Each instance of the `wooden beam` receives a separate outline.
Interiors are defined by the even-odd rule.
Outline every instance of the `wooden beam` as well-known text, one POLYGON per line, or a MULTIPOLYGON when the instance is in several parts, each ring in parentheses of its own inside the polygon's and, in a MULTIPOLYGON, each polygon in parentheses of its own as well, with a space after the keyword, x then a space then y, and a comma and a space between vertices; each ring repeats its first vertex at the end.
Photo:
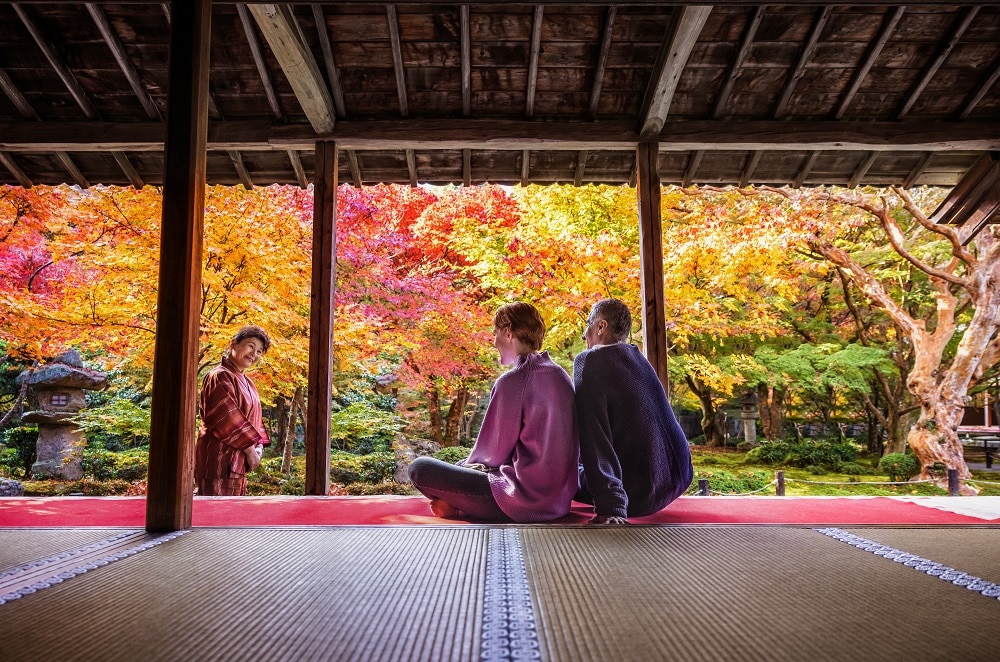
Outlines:
POLYGON ((148 117, 155 120, 162 120, 162 117, 155 103, 143 85, 139 74, 109 22, 103 10, 100 6, 94 3, 87 3, 86 7, 102 36, 112 53, 134 93, 142 105, 148 117))
POLYGON ((577 162, 574 179, 575 186, 579 187, 583 185, 583 181, 589 150, 581 150, 577 152, 577 162))
POLYGON ((644 138, 653 137, 660 133, 665 123, 675 90, 694 46, 712 10, 712 6, 680 6, 675 8, 655 65, 643 103, 639 128, 640 135, 644 138))
POLYGON ((271 76, 266 64, 259 40, 253 26, 253 22, 245 4, 237 3, 236 8, 245 33, 252 57, 262 82, 264 91, 273 116, 277 121, 283 121, 284 117, 276 94, 271 76))
POLYGON ((524 149, 526 150, 522 150, 521 161, 520 182, 522 186, 527 186, 530 181, 529 174, 530 176, 530 150, 524 149))
POLYGON ((289 5, 253 4, 248 6, 271 49, 312 127, 316 133, 326 133, 333 130, 336 120, 336 113, 329 92, 308 46, 305 42, 289 5))
POLYGON ((116 151, 111 154, 134 188, 138 190, 143 188, 145 184, 142 178, 127 156, 124 152, 116 151))
POLYGON ((472 114, 471 93, 471 41, 470 10, 468 4, 461 4, 460 9, 460 47, 463 115, 467 117, 472 114))
POLYGON ((921 157, 917 164, 910 172, 905 179, 903 184, 903 188, 908 189, 915 185, 916 182, 923 173, 930 161, 934 157, 934 152, 926 152, 921 157))
POLYGON ((38 118, 37 114, 6 72, 0 67, 0 87, 22 115, 27 118, 37 120, 38 118))
POLYGON ((601 91, 613 34, 613 27, 617 10, 617 6, 610 6, 606 11, 603 27, 601 43, 595 67, 588 110, 588 117, 593 120, 597 118, 601 91))
POLYGON ((29 188, 33 186, 32 182, 25 174, 16 163, 12 156, 4 152, 0 151, 0 162, 14 177, 20 186, 24 188, 29 188))
POLYGON ((751 153, 749 161, 741 173, 738 185, 742 188, 746 187, 752 180, 754 172, 758 165, 762 155, 762 151, 756 150, 751 153))
POLYGON ((527 67, 526 107, 525 112, 527 118, 533 117, 533 113, 537 82, 538 64, 541 47, 541 32, 543 19, 544 5, 536 5, 532 26, 532 31, 529 55, 529 60, 527 67))
POLYGON ((841 119, 852 102, 858 90, 896 28, 906 9, 906 6, 897 6, 884 21, 876 39, 868 48, 862 64, 855 71, 851 81, 847 88, 834 115, 835 119, 841 119))
POLYGON ((692 154, 689 160, 688 165, 683 175, 681 185, 684 188, 691 186, 697 171, 704 155, 704 150, 695 150, 692 154))
POLYGON ((64 63, 53 46, 37 27, 25 10, 17 3, 11 5, 25 27, 31 35, 49 63, 81 109, 88 118, 96 118, 98 114, 96 109, 69 68, 64 63))
POLYGON ((251 190, 254 185, 250 176, 246 168, 241 155, 238 150, 228 150, 229 157, 243 185, 246 190, 251 190))
POLYGON ((974 210, 978 205, 980 200, 992 189, 1000 185, 1000 163, 997 156, 990 154, 983 154, 973 165, 932 214, 931 217, 934 222, 940 224, 961 224, 974 210))
MULTIPOLYGON (((1000 151, 1000 124, 994 121, 932 122, 771 121, 702 120, 670 122, 657 139, 660 151, 724 150, 761 151, 975 151, 1000 151)), ((433 119, 342 121, 325 137, 335 137, 340 149, 363 150, 437 149, 454 150, 466 148, 487 150, 634 151, 640 139, 631 121, 590 121, 558 122, 474 118, 466 119, 433 119)), ((12 152, 96 151, 160 152, 163 148, 164 124, 143 122, 118 123, 93 121, 61 122, 0 122, 0 149, 12 152)), ((308 125, 279 126, 266 121, 228 121, 209 124, 209 150, 238 149, 242 151, 312 151, 316 135, 308 125)))
POLYGON ((408 148, 405 152, 408 174, 411 186, 417 186, 418 182, 415 155, 414 150, 408 148))
POLYGON ((90 184, 83 174, 76 165, 68 153, 63 151, 59 151, 55 153, 57 159, 75 184, 84 189, 90 188, 90 184))
POLYGON ((986 95, 991 88, 995 85, 1000 77, 1000 60, 997 61, 991 74, 986 77, 975 93, 973 93, 958 117, 964 121, 972 111, 986 95))
POLYGON ((641 143, 636 150, 637 191, 638 203, 640 255, 643 350, 666 390, 669 379, 667 369, 667 340, 665 314, 661 210, 660 205, 660 179, 657 171, 658 151, 655 143, 641 143))
POLYGON ((330 490, 330 427, 333 365, 336 232, 336 192, 338 181, 338 151, 335 143, 322 141, 315 144, 315 171, 309 349, 308 392, 305 427, 306 463, 306 494, 326 496, 330 490))
MULTIPOLYGON (((213 94, 211 90, 211 83, 209 84, 208 101, 208 112, 211 119, 219 120, 224 119, 222 114, 216 102, 213 94)), ((169 5, 166 3, 155 2, 159 4, 166 19, 168 26, 170 26, 171 20, 171 15, 169 5)))
POLYGON ((471 185, 471 149, 462 149, 462 173, 463 183, 466 187, 471 185))
POLYGON ((714 106, 712 118, 720 118, 727 105, 739 71, 748 57, 754 39, 767 6, 762 5, 755 8, 753 16, 745 28, 741 38, 741 42, 735 58, 726 74, 725 81, 714 106))
POLYGON ((352 176, 352 184, 357 188, 361 188, 363 183, 358 157, 356 151, 352 150, 345 150, 348 157, 350 171, 352 176))
POLYGON ((312 10, 329 82, 336 115, 341 118, 346 117, 346 109, 341 81, 335 61, 322 7, 317 4, 312 4, 312 10))
POLYGON ((171 531, 191 527, 195 412, 198 395, 198 365, 204 202, 205 198, 208 85, 210 62, 211 0, 191 0, 171 3, 172 28, 170 37, 169 84, 163 187, 156 336, 153 365, 150 444, 147 487, 146 526, 147 531, 171 531))
POLYGON ((855 170, 848 183, 848 189, 855 189, 858 185, 865 177, 878 156, 878 152, 867 152, 861 162, 855 170))
POLYGON ((399 32, 398 20, 394 3, 386 6, 389 35, 398 95, 401 117, 409 117, 408 101, 404 65, 403 65, 399 32))
POLYGON ((826 5, 820 9, 807 39, 803 47, 798 60, 784 87, 773 112, 773 116, 776 120, 783 117, 798 81, 805 75, 807 64, 815 52, 823 29, 828 20, 832 10, 832 6, 826 5))
POLYGON ((964 15, 957 20, 953 31, 946 42, 941 45, 936 56, 928 65, 921 75, 919 79, 909 93, 905 102, 897 115, 897 119, 902 119, 910 112, 921 94, 957 44, 979 11, 980 7, 974 6, 965 9, 964 15))
POLYGON ((300 158, 298 152, 295 150, 287 150, 287 154, 294 171, 299 187, 304 189, 308 187, 308 180, 300 158))
POLYGON ((796 175, 792 183, 793 188, 800 188, 814 167, 820 156, 820 151, 815 151, 810 153, 808 157, 802 165, 796 175))

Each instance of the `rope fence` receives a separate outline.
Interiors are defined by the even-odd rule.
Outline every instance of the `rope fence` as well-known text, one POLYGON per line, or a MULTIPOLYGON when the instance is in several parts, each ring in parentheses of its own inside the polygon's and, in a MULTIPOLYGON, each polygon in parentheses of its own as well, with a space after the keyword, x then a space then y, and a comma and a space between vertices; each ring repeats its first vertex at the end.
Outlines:
MULTIPOLYGON (((784 471, 776 471, 774 480, 760 488, 755 490, 740 492, 721 492, 710 489, 708 479, 702 478, 697 480, 698 487, 697 496, 739 496, 760 494, 775 486, 775 496, 785 496, 785 487, 787 483, 794 482, 818 485, 839 485, 848 486, 871 485, 913 485, 923 483, 936 483, 930 479, 907 481, 853 481, 847 482, 819 481, 785 478, 784 471)), ((948 496, 959 496, 959 489, 960 481, 957 469, 948 469, 948 496)), ((1000 485, 1000 482, 975 479, 966 479, 964 482, 975 487, 979 485, 1000 485)))

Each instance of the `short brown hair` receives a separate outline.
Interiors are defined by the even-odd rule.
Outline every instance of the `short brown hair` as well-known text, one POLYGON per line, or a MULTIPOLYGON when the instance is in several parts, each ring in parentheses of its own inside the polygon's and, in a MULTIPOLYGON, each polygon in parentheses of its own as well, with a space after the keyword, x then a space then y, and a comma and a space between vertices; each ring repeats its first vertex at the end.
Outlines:
POLYGON ((262 327, 255 325, 242 326, 232 340, 237 344, 247 339, 254 338, 259 340, 262 344, 262 353, 266 353, 271 345, 271 341, 267 333, 262 327))
POLYGON ((498 329, 504 329, 509 328, 514 336, 523 343, 527 345, 534 351, 538 351, 541 347, 546 331, 545 324, 538 310, 531 304, 523 302, 515 302, 501 306, 494 315, 494 326, 498 329))

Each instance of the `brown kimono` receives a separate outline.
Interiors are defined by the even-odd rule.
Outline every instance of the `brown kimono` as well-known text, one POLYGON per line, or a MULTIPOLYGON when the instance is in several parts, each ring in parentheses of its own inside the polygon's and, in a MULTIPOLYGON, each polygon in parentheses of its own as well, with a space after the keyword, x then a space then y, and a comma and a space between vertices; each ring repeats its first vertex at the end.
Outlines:
POLYGON ((200 402, 202 429, 196 445, 195 476, 199 496, 238 496, 246 494, 246 476, 248 465, 243 450, 259 443, 266 445, 270 443, 263 425, 261 405, 257 391, 251 380, 238 371, 228 359, 224 358, 221 364, 205 375, 200 402))

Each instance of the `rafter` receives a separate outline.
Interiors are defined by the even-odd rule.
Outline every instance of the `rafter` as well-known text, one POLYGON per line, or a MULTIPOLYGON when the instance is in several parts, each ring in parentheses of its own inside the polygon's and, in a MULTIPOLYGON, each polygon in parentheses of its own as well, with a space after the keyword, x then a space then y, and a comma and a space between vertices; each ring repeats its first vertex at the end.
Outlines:
POLYGON ((332 46, 326 27, 325 16, 321 6, 317 4, 312 4, 312 11, 329 83, 336 114, 340 119, 347 116, 342 86, 333 53, 332 46))
POLYGON ((527 186, 530 182, 530 150, 524 149, 526 150, 522 150, 521 161, 521 166, 520 177, 522 186, 527 186))
POLYGON ((148 117, 155 120, 162 120, 162 116, 157 106, 143 85, 138 72, 126 53, 124 48, 100 6, 89 2, 86 7, 101 34, 126 78, 130 86, 142 105, 148 117))
POLYGON ((577 163, 574 178, 574 184, 578 187, 582 186, 585 173, 586 164, 589 152, 586 150, 581 150, 577 152, 577 163))
POLYGON ((388 27, 396 81, 401 117, 409 117, 408 101, 404 65, 403 65, 398 22, 395 5, 387 4, 386 6, 388 27))
POLYGON ((964 245, 969 243, 988 223, 997 222, 997 215, 1000 210, 1000 160, 996 155, 984 154, 965 175, 933 213, 930 219, 937 224, 959 225, 959 240, 964 245))
POLYGON ((681 186, 685 188, 691 186, 692 183, 703 158, 704 154, 704 150, 695 150, 692 154, 682 177, 681 186))
POLYGON ((1000 79, 1000 60, 997 61, 991 74, 987 76, 978 89, 974 92, 965 106, 959 115, 959 119, 966 119, 975 107, 979 104, 989 91, 1000 79))
POLYGON ((119 167, 129 180, 132 186, 136 189, 141 189, 145 184, 142 178, 125 153, 120 151, 114 151, 112 155, 119 167))
POLYGON ((241 182, 247 190, 253 189, 254 185, 243 161, 241 154, 236 150, 228 150, 228 154, 238 175, 241 182))
POLYGON ((905 102, 897 115, 897 119, 902 119, 909 113, 928 84, 938 70, 943 64, 971 23, 979 11, 980 7, 975 6, 966 8, 964 15, 957 20, 954 30, 947 40, 940 48, 936 56, 928 65, 909 93, 905 102))
POLYGON ((863 159, 854 172, 848 183, 848 188, 852 189, 856 188, 866 175, 875 161, 879 153, 870 151, 866 153, 863 159))
POLYGON ((411 149, 407 149, 405 152, 408 173, 410 185, 414 187, 418 185, 418 178, 416 164, 415 152, 411 149))
POLYGON ((253 4, 248 7, 283 71, 311 125, 316 133, 326 133, 334 129, 336 115, 332 100, 310 50, 304 40, 289 5, 253 4))
POLYGON ((527 70, 526 105, 525 114, 529 119, 533 116, 534 104, 537 82, 538 63, 541 49, 541 29, 543 20, 544 10, 542 4, 535 7, 532 28, 532 32, 527 70))
POLYGON ((281 110, 270 72, 266 64, 261 46, 253 26, 253 22, 245 3, 237 3, 236 7, 254 62, 263 85, 264 92, 274 118, 280 121, 284 119, 284 114, 281 110))
POLYGON ((603 26, 601 42, 596 63, 590 97, 588 112, 589 119, 596 119, 598 114, 599 102, 612 39, 614 22, 617 11, 617 6, 609 6, 606 12, 603 26))
POLYGON ((926 152, 921 157, 919 161, 906 177, 903 183, 903 188, 907 189, 912 187, 923 173, 930 161, 934 157, 934 152, 926 152))
POLYGON ((27 118, 35 120, 39 119, 35 111, 4 70, 0 67, 0 87, 22 115, 27 118))
POLYGON ((472 181, 471 170, 471 149, 462 149, 462 181, 465 186, 470 186, 472 181))
POLYGON ((855 97, 858 90, 896 28, 906 9, 906 6, 897 6, 885 20, 875 41, 869 46, 862 64, 855 72, 848 86, 834 115, 835 119, 841 119, 855 97))
POLYGON ((356 151, 349 149, 345 151, 348 157, 350 171, 352 179, 352 183, 356 188, 360 188, 362 185, 362 176, 358 157, 356 151))
POLYGON ((746 187, 752 180, 754 172, 758 165, 762 155, 762 151, 756 150, 752 152, 747 164, 742 171, 740 177, 738 184, 740 188, 746 187))
POLYGON ((736 76, 748 56, 765 11, 765 6, 758 6, 754 11, 753 16, 744 30, 736 57, 727 72, 724 84, 716 100, 712 115, 713 118, 719 118, 726 106, 736 80, 736 76))
POLYGON ((294 150, 287 150, 287 153, 298 183, 300 187, 304 189, 308 187, 308 180, 300 158, 298 152, 294 150))
POLYGON ((82 188, 86 189, 90 187, 90 183, 76 165, 68 153, 60 151, 55 153, 56 158, 71 178, 73 182, 82 188))
POLYGON ((816 151, 810 153, 805 161, 800 168, 795 177, 792 184, 793 188, 800 188, 811 172, 820 156, 820 152, 816 151))
POLYGON ((463 116, 469 117, 472 111, 471 98, 471 39, 470 12, 468 4, 462 4, 460 8, 460 46, 463 116))
POLYGON ((24 173, 17 164, 12 155, 0 151, 0 163, 10 172, 21 187, 26 188, 30 188, 33 184, 31 180, 24 173))
POLYGON ((712 10, 712 6, 682 6, 674 9, 670 24, 664 38, 645 97, 640 115, 639 132, 643 138, 649 138, 659 134, 665 123, 675 90, 694 46, 712 10))
POLYGON ((832 8, 827 4, 819 11, 806 42, 803 47, 798 60, 782 91, 773 113, 773 118, 778 119, 784 116, 789 102, 797 84, 806 73, 807 64, 815 52, 822 32, 829 18, 832 8))

